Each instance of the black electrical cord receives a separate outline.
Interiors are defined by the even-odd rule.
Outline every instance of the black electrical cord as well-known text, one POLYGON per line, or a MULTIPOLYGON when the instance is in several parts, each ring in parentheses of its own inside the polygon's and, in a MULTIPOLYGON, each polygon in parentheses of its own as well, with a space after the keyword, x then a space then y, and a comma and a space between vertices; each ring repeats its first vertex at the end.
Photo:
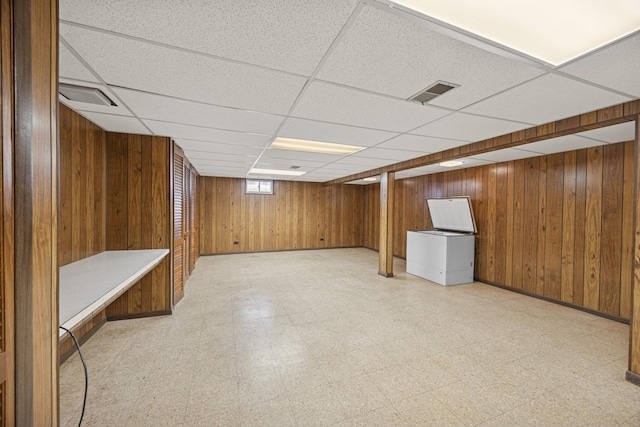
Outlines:
POLYGON ((82 423, 85 411, 88 389, 88 373, 86 364, 81 351, 79 342, 73 333, 68 329, 64 327, 60 326, 60 330, 61 329, 65 331, 70 335, 74 342, 78 351, 84 369, 85 379, 85 387, 83 401, 82 410, 79 422, 77 427, 80 427, 82 423))

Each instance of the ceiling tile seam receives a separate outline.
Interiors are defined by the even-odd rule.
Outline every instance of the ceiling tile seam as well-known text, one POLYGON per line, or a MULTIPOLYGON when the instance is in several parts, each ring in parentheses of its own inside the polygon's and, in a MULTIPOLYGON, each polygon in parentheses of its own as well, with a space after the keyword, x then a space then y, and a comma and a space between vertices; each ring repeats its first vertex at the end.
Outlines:
MULTIPOLYGON (((537 76, 531 78, 521 82, 517 84, 494 93, 486 97, 476 101, 461 108, 456 111, 467 114, 472 114, 471 112, 463 111, 480 103, 491 99, 519 87, 530 83, 536 80, 544 77, 550 74, 551 70, 547 70, 547 72, 537 76)), ((502 117, 484 116, 485 117, 503 120, 514 121, 510 119, 506 119, 502 117)), ((526 123, 525 121, 521 123, 526 123)))
MULTIPOLYGON (((79 54, 64 38, 62 35, 59 35, 59 40, 69 51, 73 55, 91 72, 104 87, 109 88, 109 86, 106 82, 79 54)), ((149 128, 137 115, 116 93, 110 90, 110 94, 123 106, 131 113, 132 117, 136 118, 143 127, 149 131, 150 135, 157 135, 149 129, 149 128)))
POLYGON ((549 73, 572 80, 598 89, 603 90, 614 93, 621 96, 627 97, 631 99, 637 99, 637 96, 624 92, 618 90, 586 79, 564 72, 560 70, 553 70, 549 73))
POLYGON ((141 120, 146 120, 160 123, 171 124, 186 126, 203 129, 214 130, 218 130, 233 133, 245 135, 253 135, 267 137, 270 135, 253 132, 248 132, 230 129, 210 127, 208 126, 199 125, 168 121, 166 120, 161 120, 145 117, 140 117, 141 120))
POLYGON ((338 33, 308 79, 289 109, 285 119, 281 123, 279 127, 274 132, 269 142, 265 147, 252 166, 253 169, 258 164, 272 142, 279 134, 285 124, 291 115, 292 112, 300 101, 302 97, 309 87, 315 80, 315 78, 318 73, 327 60, 331 53, 335 50, 336 46, 353 23, 364 6, 360 2, 354 9, 347 20, 338 33))
POLYGON ((246 109, 242 108, 229 106, 220 104, 209 103, 193 99, 185 98, 154 92, 142 90, 134 88, 124 86, 112 84, 108 84, 108 87, 113 88, 122 89, 134 92, 136 92, 148 95, 152 95, 169 99, 180 101, 193 103, 205 106, 209 106, 236 111, 254 113, 258 114, 274 116, 282 118, 287 116, 283 114, 273 113, 267 113, 262 111, 246 109))
POLYGON ((541 60, 514 49, 478 35, 448 23, 386 0, 361 0, 370 6, 402 18, 445 36, 488 52, 510 60, 514 60, 534 68, 547 71, 556 67, 541 60))
POLYGON ((310 77, 305 75, 277 69, 265 66, 237 60, 221 56, 168 44, 126 34, 78 23, 72 21, 60 20, 60 23, 91 31, 97 32, 134 41, 148 44, 173 50, 208 58, 245 66, 252 67, 279 73, 289 76, 300 78, 306 78, 310 77))
POLYGON ((589 57, 597 54, 609 48, 622 43, 636 36, 640 35, 640 28, 618 39, 614 40, 599 47, 583 54, 564 63, 555 68, 559 70, 589 57))

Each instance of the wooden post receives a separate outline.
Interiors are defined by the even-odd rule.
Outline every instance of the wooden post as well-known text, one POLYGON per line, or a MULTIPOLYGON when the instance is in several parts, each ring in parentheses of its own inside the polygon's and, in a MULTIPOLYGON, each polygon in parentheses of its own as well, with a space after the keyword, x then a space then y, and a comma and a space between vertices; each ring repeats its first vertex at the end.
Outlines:
POLYGON ((635 150, 634 172, 635 180, 634 217, 634 261, 632 281, 631 300, 630 340, 629 357, 629 368, 626 374, 626 379, 640 387, 640 201, 640 116, 636 117, 635 150))
POLYGON ((16 426, 55 426, 59 425, 58 402, 58 270, 57 259, 58 115, 58 65, 58 31, 57 0, 13 0, 14 16, 13 24, 15 93, 15 182, 15 345, 15 382, 16 426))
POLYGON ((379 274, 386 277, 393 277, 393 230, 394 220, 393 216, 394 194, 394 189, 395 185, 394 180, 395 172, 385 172, 381 174, 380 185, 380 233, 379 256, 379 274))

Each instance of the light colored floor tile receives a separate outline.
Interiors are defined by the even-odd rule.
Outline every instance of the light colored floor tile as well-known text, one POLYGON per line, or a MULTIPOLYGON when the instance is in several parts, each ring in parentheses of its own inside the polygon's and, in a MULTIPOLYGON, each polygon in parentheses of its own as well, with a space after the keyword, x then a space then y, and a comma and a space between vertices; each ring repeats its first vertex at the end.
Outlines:
MULTIPOLYGON (((420 425, 547 426, 608 425, 640 426, 640 389, 625 381, 628 352, 628 325, 479 283, 446 288, 406 274, 404 260, 395 260, 395 277, 388 280, 377 275, 377 254, 364 248, 266 253, 201 257, 186 287, 186 294, 172 315, 106 323, 82 348, 89 368, 89 398, 84 425, 181 426, 298 425, 420 425)), ((77 426, 84 384, 83 369, 76 353, 60 366, 60 418, 62 426, 77 426)))
POLYGON ((352 417, 364 413, 389 405, 390 401, 382 392, 371 378, 366 373, 359 376, 332 383, 331 386, 340 402, 344 408, 348 417, 352 417))

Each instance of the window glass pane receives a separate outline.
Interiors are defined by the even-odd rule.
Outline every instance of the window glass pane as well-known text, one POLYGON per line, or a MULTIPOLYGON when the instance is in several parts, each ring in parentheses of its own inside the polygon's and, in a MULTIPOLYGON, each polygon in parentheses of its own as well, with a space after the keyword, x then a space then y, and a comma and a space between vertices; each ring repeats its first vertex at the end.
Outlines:
POLYGON ((245 192, 248 194, 273 194, 273 180, 260 180, 246 179, 246 188, 245 192))

